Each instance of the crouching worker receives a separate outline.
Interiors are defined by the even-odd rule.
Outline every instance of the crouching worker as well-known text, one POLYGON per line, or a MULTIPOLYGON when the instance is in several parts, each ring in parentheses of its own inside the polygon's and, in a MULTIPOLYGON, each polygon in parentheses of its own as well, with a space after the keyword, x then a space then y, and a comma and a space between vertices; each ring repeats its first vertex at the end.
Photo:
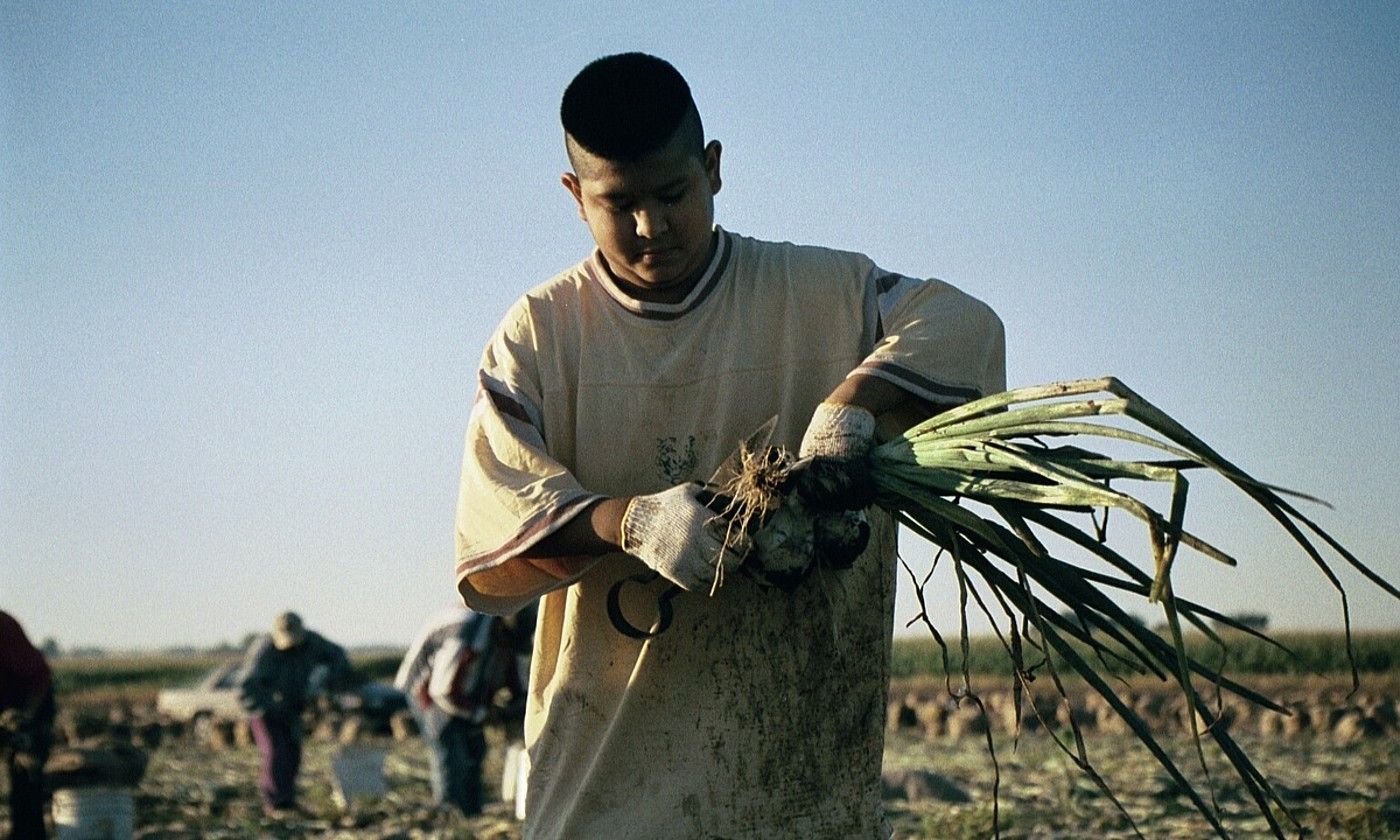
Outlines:
POLYGON ((436 807, 458 810, 468 816, 481 813, 483 804, 481 773, 486 750, 484 726, 491 723, 512 723, 524 718, 524 670, 519 663, 529 652, 535 624, 534 604, 505 617, 480 614, 459 605, 437 612, 427 620, 409 648, 396 674, 395 685, 409 696, 409 702, 429 752, 431 793, 436 807))
POLYGON ((239 679, 240 702, 248 713, 251 731, 260 754, 259 794, 265 811, 270 817, 296 811, 296 780, 302 757, 302 717, 309 695, 347 682, 352 672, 345 649, 306 627, 295 612, 285 612, 277 617, 271 632, 258 638, 247 652, 239 679))

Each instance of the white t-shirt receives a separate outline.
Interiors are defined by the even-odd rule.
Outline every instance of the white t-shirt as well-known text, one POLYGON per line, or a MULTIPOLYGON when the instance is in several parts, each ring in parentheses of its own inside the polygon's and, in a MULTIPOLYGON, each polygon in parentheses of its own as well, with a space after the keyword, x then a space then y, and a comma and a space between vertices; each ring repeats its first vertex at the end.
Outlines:
MULTIPOLYGON (((654 492, 687 480, 705 480, 759 425, 776 416, 773 443, 795 449, 815 406, 853 371, 879 376, 935 403, 954 404, 1004 389, 1004 339, 1000 322, 987 306, 938 280, 916 280, 883 271, 859 254, 744 238, 716 228, 717 249, 705 275, 684 302, 658 305, 632 299, 613 281, 599 253, 523 296, 509 311, 482 357, 478 395, 468 427, 457 518, 457 585, 474 608, 506 612, 550 589, 541 601, 525 726, 532 766, 525 832, 527 838, 786 837, 881 837, 880 776, 894 590, 894 529, 888 516, 873 510, 871 546, 850 570, 815 575, 790 594, 761 587, 745 574, 729 574, 715 596, 687 592, 674 600, 675 618, 668 631, 645 642, 621 634, 608 619, 605 599, 616 582, 646 569, 624 554, 605 555, 574 580, 560 583, 522 564, 516 597, 486 597, 472 585, 471 574, 506 564, 600 497, 654 492)), ((633 625, 650 626, 666 581, 624 585, 621 605, 633 625)))

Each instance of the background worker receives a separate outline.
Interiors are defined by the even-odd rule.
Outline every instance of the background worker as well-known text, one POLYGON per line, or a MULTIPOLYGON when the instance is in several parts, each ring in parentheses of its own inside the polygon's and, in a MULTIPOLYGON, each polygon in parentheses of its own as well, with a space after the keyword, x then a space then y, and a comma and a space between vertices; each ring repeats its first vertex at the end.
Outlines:
POLYGON ((483 727, 490 723, 514 724, 523 718, 527 661, 535 624, 535 607, 530 604, 517 613, 502 617, 475 612, 459 604, 430 615, 408 649, 395 677, 395 685, 406 694, 429 752, 430 782, 434 805, 453 808, 468 816, 480 813, 483 806, 481 771, 487 748, 483 727))
POLYGON ((271 632, 259 637, 247 651, 238 680, 241 704, 248 713, 252 735, 260 753, 259 793, 265 812, 274 817, 297 809, 296 780, 301 763, 303 734, 302 715, 310 695, 344 684, 353 674, 345 649, 306 627, 295 612, 284 612, 276 618, 271 632))
POLYGON ((483 353, 465 447, 457 521, 457 587, 469 606, 504 614, 541 595, 525 734, 531 761, 525 837, 884 837, 880 779, 895 583, 895 532, 890 516, 870 508, 868 545, 860 556, 777 590, 743 572, 749 547, 716 522, 701 485, 755 429, 776 416, 771 442, 832 467, 811 487, 813 511, 868 504, 866 456, 874 443, 925 416, 1005 387, 1002 324, 989 307, 945 283, 895 275, 858 253, 750 239, 714 225, 714 196, 721 190, 721 145, 707 140, 689 87, 674 67, 655 57, 634 53, 609 56, 584 67, 566 89, 560 109, 571 170, 560 178, 598 247, 589 258, 528 292, 509 310, 483 353), (648 639, 620 633, 610 603, 642 628, 674 585, 690 591, 669 601, 670 629, 648 639), (722 565, 722 585, 709 594, 722 565))
POLYGON ((55 705, 51 671, 41 652, 32 644, 16 619, 6 612, 0 611, 0 749, 3 753, 9 777, 10 837, 16 840, 29 840, 46 837, 45 817, 46 796, 43 769, 52 745, 55 705))

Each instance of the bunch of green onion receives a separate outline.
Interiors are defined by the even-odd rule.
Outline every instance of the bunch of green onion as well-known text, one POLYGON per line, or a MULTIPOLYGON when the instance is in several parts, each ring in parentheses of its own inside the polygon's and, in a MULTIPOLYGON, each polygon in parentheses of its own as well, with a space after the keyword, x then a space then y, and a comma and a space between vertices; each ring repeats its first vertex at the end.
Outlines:
MULTIPOLYGON (((967 614, 970 598, 996 627, 1014 670, 1016 700, 1037 669, 1047 669, 1063 700, 1068 698, 1054 661, 1068 665, 1121 716, 1220 836, 1227 836, 1213 799, 1208 804, 1096 665, 1174 680, 1186 700, 1198 760, 1209 778, 1202 736, 1206 732, 1235 771, 1276 835, 1285 836, 1277 814, 1299 825, 1252 761, 1217 721, 1221 689, 1273 710, 1285 711, 1280 705, 1187 654, 1181 622, 1192 624, 1224 649, 1225 643, 1209 622, 1275 641, 1259 631, 1173 593, 1170 573, 1182 544, 1220 562, 1235 566, 1234 558, 1183 528, 1189 470, 1206 469, 1224 477, 1270 514, 1312 560, 1341 595, 1349 655, 1351 637, 1346 595, 1318 545, 1329 548, 1394 597, 1400 593, 1283 498, 1310 498, 1253 479, 1116 379, 1104 378, 1024 388, 993 395, 934 416, 874 450, 873 471, 883 505, 899 522, 935 545, 953 566, 961 599, 962 686, 948 691, 980 704, 969 683, 967 614), (1145 524, 1152 561, 1150 573, 1105 543, 1104 521, 1084 514, 1120 509, 1145 524), (1111 597, 1127 593, 1161 605, 1168 630, 1165 636, 1148 629, 1111 597), (1169 503, 1160 511, 1124 486, 1169 488, 1169 503), (1046 546, 1045 534, 1089 557, 1091 565, 1071 564, 1046 546), (1085 442, 1143 453, 1139 458, 1110 457, 1080 446, 1085 442), (1204 700, 1197 681, 1213 686, 1217 705, 1204 700)), ((1113 794, 1095 771, 1076 726, 1072 746, 1057 735, 1059 746, 1111 799, 1113 794)), ((920 617, 943 652, 945 673, 949 671, 947 645, 928 615, 921 581, 906 564, 922 608, 920 617)))

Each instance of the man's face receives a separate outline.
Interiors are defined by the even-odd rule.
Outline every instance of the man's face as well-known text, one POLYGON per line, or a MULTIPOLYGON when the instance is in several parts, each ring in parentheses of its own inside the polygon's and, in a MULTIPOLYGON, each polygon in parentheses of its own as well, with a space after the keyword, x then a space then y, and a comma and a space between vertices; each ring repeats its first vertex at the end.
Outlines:
POLYGON ((704 148, 703 159, 678 138, 657 152, 631 164, 602 159, 576 146, 572 149, 576 172, 565 173, 560 180, 576 200, 581 215, 614 276, 634 287, 642 299, 670 302, 682 299, 705 268, 711 253, 714 195, 720 190, 720 144, 713 140, 704 148))

